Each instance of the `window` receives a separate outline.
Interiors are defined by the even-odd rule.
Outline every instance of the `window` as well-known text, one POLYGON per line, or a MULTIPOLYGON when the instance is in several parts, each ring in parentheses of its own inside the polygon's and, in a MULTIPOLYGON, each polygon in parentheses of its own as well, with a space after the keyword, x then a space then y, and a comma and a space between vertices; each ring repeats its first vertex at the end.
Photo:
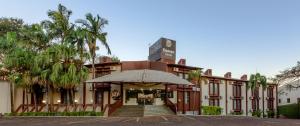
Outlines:
POLYGON ((281 99, 278 99, 278 102, 281 103, 281 99))
POLYGON ((274 104, 273 100, 268 100, 267 102, 267 106, 269 110, 273 110, 274 108, 274 106, 273 102, 274 104))
POLYGON ((219 106, 219 100, 217 99, 209 99, 209 106, 219 106))
POLYGON ((300 98, 297 98, 297 102, 300 103, 300 98))
POLYGON ((190 96, 189 92, 184 92, 185 102, 184 100, 185 104, 188 104, 190 101, 190 96))
POLYGON ((241 85, 234 84, 232 87, 233 87, 233 110, 236 111, 241 111, 241 98, 240 100, 241 96, 241 85))
POLYGON ((290 103, 290 98, 287 98, 287 103, 290 103))
POLYGON ((185 79, 188 79, 189 78, 189 74, 185 74, 185 79))
POLYGON ((180 73, 177 75, 181 78, 185 78, 184 77, 182 73, 180 73))
POLYGON ((233 102, 233 110, 236 111, 241 111, 241 99, 234 99, 233 102))
POLYGON ((221 84, 225 84, 225 80, 221 80, 221 84))
POLYGON ((274 98, 273 95, 273 87, 268 87, 267 92, 268 97, 270 98, 274 98))
POLYGON ((219 96, 219 84, 215 83, 210 83, 209 86, 209 94, 213 96, 219 96))
POLYGON ((236 97, 241 97, 241 85, 233 85, 233 96, 236 97))

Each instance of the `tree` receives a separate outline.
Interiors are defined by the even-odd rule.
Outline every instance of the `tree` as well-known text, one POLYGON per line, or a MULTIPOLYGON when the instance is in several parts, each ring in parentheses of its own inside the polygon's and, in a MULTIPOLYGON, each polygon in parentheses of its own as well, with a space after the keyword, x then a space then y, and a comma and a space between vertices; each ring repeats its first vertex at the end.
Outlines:
MULTIPOLYGON (((247 89, 251 89, 252 92, 258 92, 258 89, 257 88, 261 86, 262 88, 262 90, 263 94, 262 92, 263 110, 263 116, 264 114, 264 92, 267 87, 267 78, 259 73, 255 73, 257 74, 251 74, 250 79, 248 83, 248 85, 247 89)), ((256 111, 258 111, 259 101, 259 97, 258 93, 252 93, 254 94, 254 98, 256 101, 256 111)))
MULTIPOLYGON (((280 84, 286 84, 283 82, 288 81, 299 79, 300 75, 300 61, 298 61, 296 65, 285 70, 280 72, 281 73, 277 74, 275 78, 279 85, 280 84)), ((284 86, 288 89, 288 90, 300 88, 300 84, 291 84, 289 83, 284 86)))
POLYGON ((116 56, 112 56, 111 58, 112 62, 120 62, 120 59, 116 56))
POLYGON ((52 38, 55 40, 56 40, 62 44, 66 42, 69 43, 72 41, 72 35, 71 35, 74 30, 75 25, 71 23, 70 23, 69 19, 72 13, 72 11, 67 9, 66 7, 60 4, 59 4, 57 10, 49 10, 48 13, 48 17, 51 19, 42 21, 42 24, 49 34, 50 38, 52 38))
MULTIPOLYGON (((189 77, 188 75, 188 80, 190 81, 194 81, 192 82, 196 83, 196 87, 199 87, 201 91, 202 87, 201 82, 201 77, 202 73, 201 69, 197 69, 199 70, 193 70, 188 73, 189 77)), ((200 108, 202 104, 201 102, 201 98, 200 100, 200 108)), ((199 116, 201 113, 201 111, 199 111, 199 116)), ((200 94, 200 99, 201 97, 201 92, 200 94)), ((195 96, 194 97, 195 99, 195 96)))
POLYGON ((86 58, 88 59, 84 43, 85 41, 84 37, 86 36, 82 29, 80 28, 75 29, 75 24, 70 23, 69 19, 73 11, 67 9, 64 5, 58 4, 58 10, 50 10, 48 13, 50 20, 46 20, 42 22, 43 25, 53 40, 57 40, 55 44, 52 45, 47 51, 47 55, 51 57, 52 68, 49 76, 53 87, 62 89, 60 91, 66 90, 67 100, 66 98, 67 105, 73 102, 74 92, 74 88, 78 86, 81 82, 87 78, 88 71, 86 67, 83 66, 86 58), (56 43, 60 43, 59 45, 56 43))
POLYGON ((17 32, 15 33, 19 32, 19 31, 23 26, 24 24, 22 23, 24 23, 22 19, 14 18, 10 18, 2 17, 4 18, 0 18, 0 36, 4 36, 9 32, 17 32))
POLYGON ((23 22, 18 20, 7 21, 4 23, 0 21, 0 27, 10 23, 14 25, 1 31, 5 31, 3 35, 0 35, 0 65, 1 75, 6 74, 9 78, 10 81, 19 86, 24 88, 24 92, 26 92, 26 103, 28 106, 28 98, 27 93, 36 94, 34 95, 35 107, 37 108, 36 102, 37 100, 36 93, 40 93, 41 88, 46 88, 47 109, 48 107, 48 99, 50 95, 50 111, 52 111, 53 101, 53 90, 58 89, 68 92, 65 94, 67 97, 66 102, 68 106, 73 103, 74 95, 74 90, 88 77, 89 71, 83 64, 92 57, 94 57, 97 49, 96 42, 98 39, 107 49, 110 54, 110 50, 106 42, 106 33, 102 32, 102 28, 108 22, 98 16, 94 18, 92 15, 87 15, 87 19, 91 27, 81 26, 75 27, 75 25, 69 21, 72 11, 67 9, 64 5, 59 4, 57 10, 52 10, 48 11, 49 20, 44 20, 41 24, 23 25, 16 25, 19 24, 23 24, 23 22))
MULTIPOLYGON (((98 15, 95 18, 91 13, 87 13, 89 14, 86 14, 86 20, 80 19, 75 22, 82 24, 83 27, 85 32, 86 32, 86 36, 87 44, 89 48, 89 52, 91 56, 92 60, 92 77, 95 78, 96 74, 95 68, 95 64, 96 52, 97 48, 98 48, 96 43, 98 39, 103 45, 104 45, 107 50, 108 54, 111 54, 111 51, 109 46, 106 40, 107 40, 106 37, 107 33, 102 31, 104 30, 103 29, 106 24, 108 24, 108 22, 106 19, 102 18, 98 15)), ((95 110, 95 100, 93 103, 93 110, 95 110)), ((95 97, 95 89, 93 92, 93 97, 95 97)), ((95 87, 95 85, 92 86, 95 87)))

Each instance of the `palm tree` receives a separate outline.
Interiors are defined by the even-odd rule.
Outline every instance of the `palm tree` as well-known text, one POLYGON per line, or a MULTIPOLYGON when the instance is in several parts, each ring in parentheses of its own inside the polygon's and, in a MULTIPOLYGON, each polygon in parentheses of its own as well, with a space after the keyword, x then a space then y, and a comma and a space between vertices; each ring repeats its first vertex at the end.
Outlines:
POLYGON ((51 61, 52 67, 50 70, 49 78, 51 81, 52 87, 58 88, 66 90, 67 99, 67 109, 69 104, 73 102, 74 92, 74 88, 78 86, 79 83, 86 79, 86 73, 87 71, 85 67, 83 67, 86 58, 89 58, 86 56, 85 43, 85 32, 80 28, 75 29, 75 24, 70 23, 69 19, 73 11, 67 9, 64 5, 59 4, 57 10, 51 10, 47 13, 50 20, 43 21, 42 24, 49 34, 50 38, 60 43, 60 45, 56 44, 53 44, 52 47, 48 48, 47 55, 51 57, 51 61))
MULTIPOLYGON (((95 64, 96 52, 97 48, 98 48, 96 43, 98 39, 103 45, 104 45, 107 50, 108 54, 111 54, 111 51, 109 46, 106 40, 106 37, 107 33, 102 30, 107 23, 108 25, 108 21, 106 19, 102 18, 98 15, 95 18, 91 13, 87 13, 89 14, 86 14, 86 20, 80 19, 75 22, 82 24, 86 33, 86 36, 87 44, 89 48, 89 52, 91 56, 92 60, 92 78, 94 78, 96 77, 95 72, 95 64)), ((93 103, 93 110, 95 110, 95 100, 93 103)), ((93 97, 95 97, 95 90, 93 90, 93 97)), ((92 86, 95 87, 95 85, 92 86)))
MULTIPOLYGON (((260 86, 262 86, 262 97, 263 101, 262 99, 263 103, 263 116, 264 114, 264 92, 267 87, 267 78, 259 73, 255 73, 257 74, 253 74, 250 76, 250 80, 249 80, 247 89, 251 89, 252 92, 256 92, 254 91, 260 86)), ((257 103, 256 108, 257 106, 256 111, 259 105, 258 102, 259 104, 259 96, 254 96, 256 101, 256 105, 257 103)), ((257 93, 256 95, 258 95, 257 93)))
POLYGON ((59 4, 57 10, 52 10, 48 11, 48 17, 52 20, 48 20, 42 21, 42 24, 49 34, 49 37, 52 38, 57 39, 62 45, 64 42, 68 42, 72 41, 72 38, 70 38, 73 30, 74 30, 74 24, 70 23, 69 19, 72 13, 72 11, 67 9, 66 7, 60 4, 59 4))
MULTIPOLYGON (((201 69, 197 69, 199 70, 193 70, 188 73, 189 77, 188 75, 188 80, 191 81, 192 81, 198 85, 195 86, 200 88, 200 109, 201 107, 201 103, 202 105, 201 100, 201 89, 202 91, 201 87, 202 89, 201 84, 201 77, 202 73, 201 69)), ((201 112, 199 109, 199 114, 200 116, 201 112)))

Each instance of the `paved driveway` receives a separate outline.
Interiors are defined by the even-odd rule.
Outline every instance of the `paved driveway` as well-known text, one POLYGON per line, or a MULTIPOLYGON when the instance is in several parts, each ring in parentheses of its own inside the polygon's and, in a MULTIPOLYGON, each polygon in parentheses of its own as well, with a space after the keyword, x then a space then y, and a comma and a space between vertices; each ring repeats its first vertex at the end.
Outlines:
POLYGON ((138 118, 136 117, 132 118, 122 117, 123 118, 115 117, 106 118, 100 117, 40 117, 42 118, 36 117, 33 118, 29 117, 18 117, 4 118, 0 118, 0 126, 59 126, 63 126, 67 125, 74 126, 104 126, 159 126, 216 126, 300 126, 300 120, 278 119, 264 119, 248 117, 236 117, 232 116, 220 117, 214 117, 196 116, 198 117, 190 116, 156 116, 152 117, 142 117, 138 118))

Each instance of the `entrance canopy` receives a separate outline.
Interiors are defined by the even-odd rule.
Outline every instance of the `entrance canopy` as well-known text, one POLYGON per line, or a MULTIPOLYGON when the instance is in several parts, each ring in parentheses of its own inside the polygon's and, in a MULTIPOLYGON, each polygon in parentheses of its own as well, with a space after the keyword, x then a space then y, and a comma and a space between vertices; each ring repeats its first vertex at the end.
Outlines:
POLYGON ((86 81, 86 83, 160 83, 167 84, 186 85, 195 85, 188 81, 177 76, 171 73, 161 71, 144 69, 142 70, 130 70, 119 72, 114 72, 108 75, 107 75, 93 79, 86 81))

